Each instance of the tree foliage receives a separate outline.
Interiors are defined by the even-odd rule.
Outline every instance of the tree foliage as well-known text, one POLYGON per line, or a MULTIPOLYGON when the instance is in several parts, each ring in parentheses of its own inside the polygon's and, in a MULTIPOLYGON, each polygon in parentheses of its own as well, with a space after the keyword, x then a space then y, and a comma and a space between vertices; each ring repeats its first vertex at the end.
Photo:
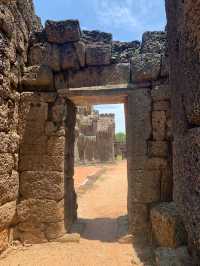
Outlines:
POLYGON ((115 135, 115 139, 117 142, 124 143, 126 142, 126 134, 122 132, 117 133, 115 135))

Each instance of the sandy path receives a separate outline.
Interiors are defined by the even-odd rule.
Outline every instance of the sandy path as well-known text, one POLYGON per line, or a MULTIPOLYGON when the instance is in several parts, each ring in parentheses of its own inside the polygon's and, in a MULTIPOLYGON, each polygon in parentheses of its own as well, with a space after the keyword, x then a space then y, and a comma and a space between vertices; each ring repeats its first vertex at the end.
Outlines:
POLYGON ((133 249, 131 244, 119 244, 117 240, 119 233, 125 230, 126 220, 122 216, 119 220, 120 216, 126 215, 127 193, 127 185, 126 162, 120 162, 115 165, 111 165, 108 169, 93 185, 89 190, 79 196, 78 202, 79 204, 79 215, 80 219, 77 225, 74 226, 74 230, 79 229, 81 234, 81 240, 79 244, 67 243, 51 243, 39 245, 35 245, 21 250, 14 251, 5 259, 0 261, 0 265, 13 266, 87 266, 129 266, 133 257, 133 249))

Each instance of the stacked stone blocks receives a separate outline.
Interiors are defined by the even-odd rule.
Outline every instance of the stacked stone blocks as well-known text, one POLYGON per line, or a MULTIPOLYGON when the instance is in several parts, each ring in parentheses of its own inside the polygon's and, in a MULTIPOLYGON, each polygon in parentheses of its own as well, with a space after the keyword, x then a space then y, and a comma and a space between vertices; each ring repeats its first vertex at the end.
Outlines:
MULTIPOLYGON (((172 171, 171 167, 172 149, 171 142, 172 138, 170 109, 171 103, 169 95, 170 88, 168 84, 168 59, 166 55, 166 32, 148 32, 144 34, 142 44, 138 42, 126 43, 112 42, 112 38, 109 34, 89 32, 82 33, 78 21, 74 20, 57 22, 47 21, 44 30, 34 14, 32 1, 17 1, 7 2, 3 1, 0 7, 0 59, 0 86, 1 99, 0 130, 2 141, 0 147, 1 151, 0 170, 3 177, 0 186, 2 192, 0 211, 0 236, 1 250, 8 246, 8 239, 14 230, 14 238, 33 243, 51 241, 65 234, 76 217, 76 200, 73 183, 73 174, 74 156, 73 147, 75 140, 75 105, 60 93, 66 90, 87 87, 110 85, 126 85, 129 90, 127 110, 128 160, 128 180, 129 184, 128 201, 129 227, 132 233, 142 232, 147 236, 151 228, 150 215, 150 210, 153 204, 172 200, 172 171)), ((192 115, 192 121, 197 121, 196 116, 192 115)), ((194 132, 193 138, 195 145, 197 141, 194 132)))
POLYGON ((21 4, 14 1, 1 1, 0 6, 0 144, 0 196, 0 252, 6 249, 11 241, 13 240, 13 227, 17 224, 16 208, 19 192, 19 171, 18 166, 19 154, 19 138, 20 140, 18 129, 19 109, 20 95, 17 91, 21 77, 24 64, 27 62, 28 34, 33 30, 37 30, 41 27, 38 19, 35 15, 31 1, 27 1, 26 6, 21 0, 21 4), (30 16, 27 16, 26 12, 29 12, 30 16))

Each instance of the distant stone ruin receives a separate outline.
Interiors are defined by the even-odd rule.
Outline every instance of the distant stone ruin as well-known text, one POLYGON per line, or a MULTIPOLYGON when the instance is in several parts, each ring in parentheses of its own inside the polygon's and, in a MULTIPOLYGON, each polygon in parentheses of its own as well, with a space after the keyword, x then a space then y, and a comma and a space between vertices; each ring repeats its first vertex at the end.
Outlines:
POLYGON ((75 132, 76 130, 75 151, 75 160, 76 164, 82 163, 107 162, 114 162, 114 150, 115 128, 115 121, 114 114, 99 114, 99 112, 94 110, 92 106, 87 106, 85 107, 78 107, 76 118, 76 125, 75 132))
MULTIPOLYGON (((163 253, 177 259, 177 247, 185 251, 189 250, 197 266, 200 260, 200 195, 199 191, 200 159, 200 138, 199 63, 200 31, 199 24, 200 6, 198 0, 166 0, 166 6, 168 22, 166 32, 145 32, 141 43, 137 41, 129 43, 112 41, 112 36, 108 33, 81 31, 78 20, 47 21, 44 29, 35 13, 32 0, 1 0, 0 7, 0 177, 0 251, 5 250, 13 239, 31 243, 41 243, 54 240, 68 232, 77 215, 77 206, 73 180, 74 170, 74 154, 76 114, 77 106, 83 106, 110 103, 123 103, 125 107, 127 139, 128 183, 128 208, 129 230, 135 237, 139 235, 153 242, 156 247, 160 247, 156 253, 158 264, 163 260, 163 253), (182 249, 183 244, 188 248, 182 249)), ((102 121, 97 131, 100 138, 105 133, 102 121)), ((92 144, 94 139, 89 140, 92 144)))

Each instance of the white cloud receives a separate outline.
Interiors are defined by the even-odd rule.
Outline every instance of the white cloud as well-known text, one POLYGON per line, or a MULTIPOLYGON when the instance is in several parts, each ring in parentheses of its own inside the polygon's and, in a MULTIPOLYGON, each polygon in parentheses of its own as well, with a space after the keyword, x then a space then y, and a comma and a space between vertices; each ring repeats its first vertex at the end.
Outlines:
POLYGON ((127 32, 133 32, 137 36, 143 32, 143 31, 161 28, 163 27, 163 21, 160 20, 160 14, 164 8, 164 0, 152 0, 154 1, 144 0, 95 0, 95 10, 97 18, 98 23, 105 28, 112 28, 116 30, 123 30, 127 32), (153 26, 156 25, 156 27, 153 26))
POLYGON ((125 1, 124 4, 120 4, 120 2, 105 0, 101 0, 103 1, 98 1, 96 8, 97 18, 100 21, 98 22, 104 25, 104 26, 108 26, 112 25, 112 27, 117 28, 122 28, 127 26, 129 27, 136 28, 140 27, 140 23, 137 18, 132 12, 130 4, 131 2, 128 0, 125 1))

